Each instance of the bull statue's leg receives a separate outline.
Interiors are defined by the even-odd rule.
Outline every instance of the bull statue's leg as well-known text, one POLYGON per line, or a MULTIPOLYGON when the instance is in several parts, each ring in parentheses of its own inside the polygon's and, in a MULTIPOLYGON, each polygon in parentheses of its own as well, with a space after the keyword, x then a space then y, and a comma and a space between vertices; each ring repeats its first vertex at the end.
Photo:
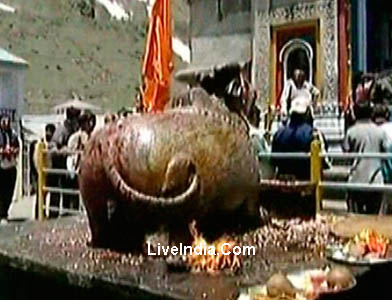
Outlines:
POLYGON ((93 247, 102 248, 109 247, 110 243, 110 239, 109 222, 107 214, 106 203, 106 199, 102 198, 103 199, 95 199, 95 202, 89 201, 85 201, 86 205, 87 214, 90 226, 91 232, 91 238, 90 245, 93 247), (94 208, 88 205, 94 202, 94 208))
POLYGON ((115 208, 110 217, 109 222, 109 239, 110 243, 109 248, 119 251, 138 253, 142 253, 146 234, 152 225, 150 222, 145 219, 140 217, 142 213, 143 209, 139 209, 129 204, 116 200, 114 203, 115 208), (128 205, 129 205, 133 208, 129 209, 128 205))

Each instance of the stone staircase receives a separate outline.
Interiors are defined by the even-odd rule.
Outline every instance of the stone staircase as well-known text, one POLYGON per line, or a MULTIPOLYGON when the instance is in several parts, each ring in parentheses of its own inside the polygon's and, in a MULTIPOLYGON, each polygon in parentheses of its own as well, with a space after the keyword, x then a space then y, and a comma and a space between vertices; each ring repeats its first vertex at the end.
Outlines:
MULTIPOLYGON (((345 130, 344 117, 339 115, 336 111, 330 111, 326 110, 321 114, 316 114, 314 120, 314 126, 320 130, 324 135, 328 145, 328 152, 342 152, 341 146, 344 138, 345 130)), ((327 181, 346 182, 348 177, 350 162, 344 159, 331 159, 332 168, 324 171, 323 180, 327 181)), ((324 199, 340 202, 345 199, 346 192, 342 191, 338 191, 326 190, 324 194, 324 199)), ((274 133, 280 125, 280 120, 275 120, 272 126, 272 132, 274 133)))

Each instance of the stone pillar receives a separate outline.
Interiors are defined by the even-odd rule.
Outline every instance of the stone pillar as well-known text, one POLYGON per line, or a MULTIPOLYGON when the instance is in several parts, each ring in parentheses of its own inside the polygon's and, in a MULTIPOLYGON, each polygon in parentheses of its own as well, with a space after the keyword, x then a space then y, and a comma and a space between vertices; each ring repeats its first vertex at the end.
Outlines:
POLYGON ((339 28, 338 32, 339 36, 339 92, 339 104, 342 109, 345 110, 347 109, 349 104, 347 100, 349 92, 350 87, 349 76, 349 69, 351 66, 350 60, 350 56, 349 25, 349 0, 339 0, 339 22, 338 26, 339 28))
POLYGON ((356 3, 357 15, 357 37, 358 41, 357 45, 358 55, 358 70, 362 70, 362 71, 366 72, 368 68, 367 63, 367 0, 358 0, 352 2, 356 3))
POLYGON ((269 17, 269 8, 270 0, 253 0, 251 9, 253 25, 252 36, 253 34, 252 43, 252 64, 251 77, 252 83, 257 90, 260 96, 258 105, 263 109, 266 109, 270 100, 269 98, 270 94, 270 82, 269 78, 270 74, 270 45, 271 41, 270 30, 270 25, 268 21, 269 17))

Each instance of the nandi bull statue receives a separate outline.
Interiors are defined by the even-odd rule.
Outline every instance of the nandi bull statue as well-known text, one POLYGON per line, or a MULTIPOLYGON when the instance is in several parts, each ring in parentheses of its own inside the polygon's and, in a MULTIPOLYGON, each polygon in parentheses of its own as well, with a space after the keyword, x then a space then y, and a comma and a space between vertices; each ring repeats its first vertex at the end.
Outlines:
POLYGON ((135 114, 107 125, 93 135, 83 154, 79 179, 81 193, 87 211, 92 237, 92 245, 98 247, 106 247, 123 250, 141 249, 146 233, 156 231, 164 227, 174 239, 185 241, 189 221, 196 220, 200 229, 205 232, 219 228, 227 230, 232 224, 261 223, 258 196, 258 159, 248 136, 249 127, 241 111, 233 112, 219 99, 212 99, 203 89, 194 89, 190 92, 191 104, 155 114, 135 114))

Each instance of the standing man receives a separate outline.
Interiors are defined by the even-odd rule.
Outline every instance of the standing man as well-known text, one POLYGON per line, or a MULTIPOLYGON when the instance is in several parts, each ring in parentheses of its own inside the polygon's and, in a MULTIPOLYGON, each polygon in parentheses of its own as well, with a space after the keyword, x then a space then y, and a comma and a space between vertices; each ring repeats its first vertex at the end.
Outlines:
MULTIPOLYGON (((44 137, 41 138, 40 142, 44 143, 45 148, 46 150, 50 149, 53 145, 52 140, 54 133, 56 129, 55 125, 51 123, 45 125, 45 130, 44 137)), ((35 173, 37 172, 38 168, 38 153, 37 148, 38 144, 36 141, 34 149, 34 154, 33 158, 35 173)), ((46 167, 50 168, 52 163, 48 160, 46 163, 46 167)))
POLYGON ((8 115, 3 115, 0 119, 0 176, 1 188, 2 190, 0 196, 0 224, 3 225, 8 223, 8 211, 11 204, 14 191, 17 173, 17 160, 19 149, 19 144, 18 137, 16 133, 11 127, 11 121, 8 115))
MULTIPOLYGON (((387 153, 392 154, 392 123, 389 122, 390 114, 388 107, 386 103, 381 102, 376 104, 373 113, 373 122, 381 128, 385 132, 389 139, 388 144, 387 153)), ((383 197, 380 209, 380 214, 383 215, 392 214, 392 196, 391 192, 387 191, 383 193, 383 197)), ((382 173, 385 184, 392 184, 392 158, 382 160, 382 173)))
POLYGON ((259 127, 261 119, 260 116, 260 111, 257 106, 253 106, 249 120, 250 126, 249 134, 251 138, 253 146, 258 156, 259 162, 259 171, 260 179, 272 179, 275 174, 274 167, 273 167, 269 158, 263 157, 262 153, 263 154, 270 152, 271 150, 266 139, 262 134, 259 127))
POLYGON ((55 144, 57 149, 59 149, 63 148, 67 146, 68 140, 72 134, 78 130, 79 126, 78 120, 81 112, 79 109, 76 109, 72 107, 66 110, 66 118, 62 124, 58 125, 55 132, 53 136, 53 141, 55 144))
MULTIPOLYGON (((71 135, 68 142, 68 150, 76 152, 83 151, 95 127, 96 123, 96 116, 90 112, 86 112, 79 117, 79 123, 80 127, 78 131, 71 135)), ((80 165, 81 155, 80 153, 76 153, 68 156, 67 161, 67 169, 78 174, 80 165)), ((64 205, 66 208, 77 209, 79 202, 79 197, 75 195, 67 195, 65 197, 64 205)), ((74 189, 78 188, 77 178, 74 173, 68 177, 68 187, 74 189)))
MULTIPOLYGON (((52 167, 55 169, 66 169, 66 163, 67 155, 60 153, 62 149, 63 150, 67 150, 68 141, 71 135, 78 130, 79 124, 79 118, 81 111, 72 107, 66 110, 66 118, 63 123, 58 125, 55 132, 53 136, 52 142, 54 143, 54 147, 57 151, 51 155, 52 167)), ((63 188, 67 188, 67 178, 63 175, 54 175, 54 183, 55 187, 63 188)), ((58 193, 51 195, 51 202, 53 202, 54 206, 59 207, 60 195, 58 193)), ((58 216, 58 212, 55 212, 50 215, 54 216, 58 216)))
MULTIPOLYGON (((44 150, 50 150, 54 148, 52 141, 53 136, 56 129, 54 124, 48 123, 50 124, 45 125, 45 133, 43 137, 40 142, 44 144, 44 150)), ((39 166, 38 163, 38 142, 36 142, 34 147, 33 162, 34 162, 33 166, 34 172, 37 176, 37 180, 36 184, 38 185, 38 174, 37 174, 39 166)), ((53 175, 49 174, 46 174, 45 182, 45 186, 53 187, 54 183, 53 175)), ((46 153, 45 158, 45 168, 52 168, 52 162, 49 156, 46 153)), ((34 206, 35 207, 34 212, 36 217, 38 217, 38 193, 39 195, 38 188, 36 190, 36 202, 34 206)), ((44 191, 44 199, 46 198, 46 194, 44 191)))
MULTIPOLYGON (((372 114, 372 106, 370 101, 360 101, 355 104, 354 111, 356 118, 356 123, 348 129, 347 133, 343 142, 343 149, 345 152, 364 153, 373 153, 386 152, 389 140, 385 131, 371 120, 372 114)), ((350 183, 379 184, 383 184, 382 163, 382 159, 377 158, 369 159, 363 159, 359 158, 354 160, 350 173, 349 180, 350 183)), ((349 192, 347 203, 349 212, 357 213, 374 214, 379 212, 382 197, 382 193, 358 191, 349 192)))
MULTIPOLYGON (((73 151, 83 151, 85 146, 89 139, 96 125, 96 116, 91 113, 86 113, 80 116, 79 121, 80 127, 78 131, 71 135, 68 142, 68 150, 73 151)), ((79 153, 74 155, 70 155, 67 160, 67 169, 77 172, 79 171, 80 158, 81 156, 79 153)))
POLYGON ((306 76, 305 72, 301 69, 295 69, 293 73, 293 78, 288 80, 285 85, 283 91, 280 101, 281 111, 284 121, 294 112, 304 115, 309 122, 313 123, 313 114, 312 110, 313 102, 319 97, 320 93, 318 89, 306 80, 306 76), (298 107, 301 108, 301 112, 297 110, 298 107), (299 104, 296 103, 299 101, 303 102, 299 104), (302 110, 305 106, 305 112, 302 110))

